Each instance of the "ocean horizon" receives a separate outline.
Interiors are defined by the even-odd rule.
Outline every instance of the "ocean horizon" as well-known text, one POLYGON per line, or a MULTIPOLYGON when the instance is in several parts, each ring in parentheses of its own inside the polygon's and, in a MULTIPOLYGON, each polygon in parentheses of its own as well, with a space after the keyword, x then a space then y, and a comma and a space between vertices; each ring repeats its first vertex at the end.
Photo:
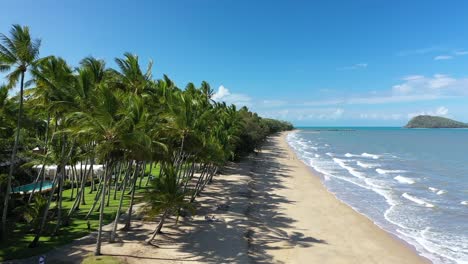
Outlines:
POLYGON ((468 146, 468 129, 408 129, 400 127, 361 127, 341 126, 339 127, 299 127, 287 137, 288 142, 301 160, 322 178, 324 185, 339 199, 370 219, 378 226, 414 246, 418 253, 436 263, 466 263, 468 259, 468 210, 468 171, 466 153, 468 146))

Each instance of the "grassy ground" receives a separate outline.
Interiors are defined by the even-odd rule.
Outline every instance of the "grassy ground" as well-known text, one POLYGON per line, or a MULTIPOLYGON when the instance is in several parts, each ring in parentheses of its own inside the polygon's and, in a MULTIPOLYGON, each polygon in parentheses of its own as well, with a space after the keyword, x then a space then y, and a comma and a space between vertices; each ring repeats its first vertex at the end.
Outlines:
MULTIPOLYGON (((82 237, 97 229, 99 216, 98 205, 89 218, 90 227, 89 231, 85 217, 89 210, 92 206, 96 191, 89 195, 90 187, 86 187, 85 197, 86 205, 81 205, 79 210, 72 216, 67 226, 62 226, 56 236, 50 236, 55 226, 56 222, 50 222, 46 227, 44 234, 40 239, 39 246, 34 248, 28 248, 29 243, 33 240, 34 235, 26 224, 20 221, 10 221, 9 225, 9 230, 13 230, 8 236, 7 241, 0 243, 0 261, 11 259, 25 258, 43 253, 57 247, 71 242, 75 239, 82 237)), ((118 205, 121 192, 117 192, 117 199, 113 200, 113 190, 112 188, 111 198, 109 206, 104 209, 104 224, 108 224, 114 220, 118 205)), ((71 190, 63 190, 63 200, 62 204, 63 210, 62 214, 67 215, 74 201, 70 200, 71 190)), ((124 210, 129 206, 130 196, 125 192, 123 206, 124 210)), ((144 187, 147 181, 147 176, 142 180, 142 188, 137 189, 137 193, 142 193, 146 188, 144 187)), ((155 166, 152 170, 152 175, 158 175, 160 169, 155 166)), ((50 206, 55 208, 55 202, 50 206)), ((149 171, 149 165, 146 170, 149 171)))

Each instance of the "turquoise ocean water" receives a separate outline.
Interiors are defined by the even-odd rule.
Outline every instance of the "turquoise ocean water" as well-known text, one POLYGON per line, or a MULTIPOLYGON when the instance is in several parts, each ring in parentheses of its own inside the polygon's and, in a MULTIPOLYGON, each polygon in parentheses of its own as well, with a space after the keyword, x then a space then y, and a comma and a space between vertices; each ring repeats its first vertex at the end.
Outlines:
POLYGON ((369 218, 382 228, 413 245, 419 253, 436 263, 468 263, 468 129, 415 129, 393 128, 354 128, 302 128, 288 135, 287 141, 302 161, 321 176, 326 187, 341 200, 369 218))

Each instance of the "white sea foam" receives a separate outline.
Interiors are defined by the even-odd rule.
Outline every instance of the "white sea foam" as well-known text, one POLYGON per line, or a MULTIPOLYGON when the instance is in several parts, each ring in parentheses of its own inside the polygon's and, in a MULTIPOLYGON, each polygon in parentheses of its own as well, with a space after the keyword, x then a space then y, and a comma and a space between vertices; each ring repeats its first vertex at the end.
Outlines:
POLYGON ((460 204, 464 205, 468 205, 468 201, 461 201, 460 204))
POLYGON ((401 176, 402 175, 397 175, 399 176, 394 177, 394 179, 401 183, 406 184, 413 184, 416 182, 413 179, 401 176))
POLYGON ((380 156, 375 154, 370 154, 365 152, 360 155, 363 157, 375 159, 379 159, 380 156))
POLYGON ((426 207, 434 207, 434 205, 423 200, 419 198, 412 196, 407 193, 405 193, 401 196, 417 204, 422 205, 426 207))
POLYGON ((378 168, 376 170, 377 173, 382 174, 400 173, 406 172, 402 170, 386 170, 378 168))
POLYGON ((447 193, 447 191, 440 189, 432 187, 427 188, 432 192, 438 194, 436 195, 441 195, 447 193))
POLYGON ((430 227, 426 227, 422 230, 406 229, 404 231, 398 229, 397 232, 417 242, 416 244, 411 243, 419 249, 421 247, 431 254, 423 253, 422 255, 430 259, 434 263, 443 263, 466 264, 468 260, 466 253, 462 248, 466 248, 466 239, 462 234, 460 238, 454 237, 447 233, 432 231, 430 227))
POLYGON ((327 171, 316 165, 316 163, 312 162, 314 161, 310 159, 308 164, 306 162, 306 165, 308 165, 313 168, 316 171, 323 175, 325 180, 327 181, 331 179, 332 175, 329 171, 327 171))
POLYGON ((356 164, 361 167, 364 168, 373 168, 379 166, 379 164, 372 164, 361 162, 362 161, 357 161, 356 164))
POLYGON ((318 158, 321 156, 319 154, 315 154, 315 157, 318 158))
POLYGON ((327 152, 326 155, 332 157, 333 157, 333 153, 327 152))
POLYGON ((347 165, 346 165, 345 161, 337 158, 333 158, 333 161, 339 165, 341 167, 345 169, 352 175, 359 178, 364 179, 365 177, 360 173, 353 168, 347 165))
POLYGON ((359 155, 355 155, 350 153, 347 153, 343 156, 348 157, 355 157, 359 155))

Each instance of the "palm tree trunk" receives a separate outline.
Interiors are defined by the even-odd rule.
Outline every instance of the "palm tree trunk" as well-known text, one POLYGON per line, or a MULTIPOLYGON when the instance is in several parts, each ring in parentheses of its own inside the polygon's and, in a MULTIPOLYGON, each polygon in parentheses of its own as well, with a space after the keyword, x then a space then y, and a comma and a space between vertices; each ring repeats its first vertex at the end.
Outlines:
POLYGON ((40 191, 41 193, 43 184, 44 178, 45 163, 48 155, 48 148, 47 148, 49 132, 50 120, 51 116, 49 111, 47 116, 46 129, 45 133, 44 148, 44 156, 38 176, 33 189, 28 199, 28 205, 29 205, 35 192, 37 183, 38 180, 41 179, 40 182, 39 193, 40 191))
POLYGON ((70 201, 73 200, 75 190, 74 186, 75 186, 74 182, 75 178, 75 173, 76 171, 72 168, 75 166, 70 165, 71 167, 70 171, 71 171, 70 175, 68 176, 70 177, 71 189, 70 201))
POLYGON ((110 171, 109 181, 108 179, 108 186, 109 184, 108 188, 107 195, 108 196, 106 205, 108 208, 110 204, 111 190, 112 176, 113 174, 115 178, 115 173, 116 175, 114 168, 110 171))
POLYGON ((62 169, 61 175, 60 175, 58 180, 59 188, 58 194, 57 209, 57 222, 54 230, 52 234, 54 235, 52 236, 56 235, 56 234, 60 227, 62 219, 61 220, 62 210, 62 201, 63 197, 62 196, 63 186, 64 180, 63 182, 64 172, 62 169))
POLYGON ((8 207, 11 191, 11 185, 16 156, 19 143, 20 134, 23 108, 24 81, 25 72, 23 70, 21 74, 20 91, 20 101, 19 110, 17 118, 17 125, 15 139, 14 144, 11 155, 9 171, 7 182, 6 191, 4 200, 4 204, 2 218, 2 227, 1 231, 2 235, 2 240, 5 240, 7 237, 7 231, 6 224, 8 211, 8 207))
POLYGON ((217 173, 219 168, 216 166, 214 172, 214 174, 213 172, 209 179, 209 182, 211 185, 214 175, 216 175, 216 173, 217 173))
POLYGON ((143 173, 141 175, 139 183, 139 189, 141 189, 142 181, 145 175, 146 169, 146 161, 144 161, 143 164, 143 173))
MULTIPOLYGON (((114 195, 113 199, 116 200, 117 198, 117 194, 119 187, 119 182, 121 178, 120 176, 122 172, 123 167, 125 166, 125 162, 121 161, 123 162, 120 162, 118 173, 117 177, 115 177, 114 183, 114 195)), ((124 178, 126 178, 125 176, 124 178)))
MULTIPOLYGON (((86 171, 86 169, 83 173, 82 167, 80 164, 81 168, 80 173, 81 177, 80 188, 73 205, 68 214, 68 218, 70 218, 75 211, 79 209, 80 203, 82 201, 84 202, 81 204, 85 205, 84 199, 85 191, 85 186, 87 178, 89 175, 89 171, 86 171)), ((85 169, 87 165, 88 164, 85 164, 85 169)))
MULTIPOLYGON (((47 158, 49 154, 48 149, 49 137, 50 121, 51 117, 50 113, 48 113, 45 136, 44 147, 45 156, 42 163, 41 169, 39 173, 38 178, 40 177, 41 178, 39 186, 39 190, 40 194, 42 192, 43 184, 45 180, 45 165, 47 158)), ((28 204, 30 204, 32 198, 36 188, 36 186, 35 185, 28 200, 28 204)), ((55 139, 54 138, 54 135, 53 135, 51 140, 55 139)))
MULTIPOLYGON (((193 177, 194 169, 195 162, 193 161, 190 167, 190 168, 187 169, 187 173, 186 173, 184 181, 185 181, 183 189, 183 192, 185 195, 187 187, 190 180, 193 177)), ((175 223, 176 225, 178 224, 181 210, 180 206, 177 210, 177 215, 175 223)))
POLYGON ((122 230, 129 230, 131 227, 131 219, 133 207, 136 183, 138 177, 137 172, 138 174, 138 168, 140 164, 141 163, 137 163, 137 167, 135 170, 135 174, 133 177, 133 184, 132 188, 130 204, 128 212, 128 215, 125 226, 124 227, 122 230))
POLYGON ((106 191, 106 187, 109 176, 108 174, 112 173, 112 168, 113 164, 111 160, 110 162, 107 162, 104 175, 101 200, 99 216, 98 234, 97 237, 95 254, 96 256, 101 255, 101 251, 102 233, 103 219, 105 203, 106 191))
POLYGON ((65 146, 66 142, 65 135, 63 135, 62 138, 62 145, 61 156, 62 160, 60 166, 60 175, 58 180, 59 182, 58 203, 57 201, 58 206, 57 223, 53 233, 53 235, 55 235, 59 229, 61 224, 62 209, 63 191, 64 178, 66 177, 66 162, 71 154, 73 147, 74 146, 71 147, 69 155, 66 156, 68 157, 64 157, 65 155, 65 146))
POLYGON ((163 214, 160 221, 157 226, 151 237, 147 242, 149 244, 153 241, 158 233, 160 233, 166 218, 169 210, 167 209, 166 209, 163 214))
POLYGON ((196 197, 197 197, 200 191, 202 183, 206 175, 210 169, 210 164, 206 165, 205 164, 204 168, 197 181, 197 185, 196 183, 194 194, 193 192, 190 202, 194 202, 196 197))
MULTIPOLYGON (((88 167, 88 160, 85 161, 84 172, 82 163, 80 163, 80 173, 82 176, 81 180, 82 180, 80 188, 81 190, 81 194, 80 199, 81 197, 81 205, 85 205, 86 204, 85 199, 85 190, 88 177, 89 177, 88 172, 87 165, 88 167)), ((80 201, 78 204, 78 209, 80 205, 80 201)), ((91 167, 92 169, 92 164, 91 167)))
POLYGON ((204 182, 203 183, 203 184, 200 189, 200 192, 203 191, 207 183, 211 181, 212 177, 213 177, 217 170, 217 167, 215 166, 213 166, 210 171, 208 176, 206 177, 204 182))
POLYGON ((125 193, 126 186, 127 180, 129 174, 127 172, 123 180, 123 184, 120 198, 118 208, 116 214, 116 218, 115 218, 112 230, 110 237, 110 243, 116 242, 115 241, 116 232, 118 224, 118 220, 119 220, 123 202, 124 197, 125 193))
POLYGON ((31 248, 32 248, 36 247, 43 230, 46 222, 47 220, 47 214, 49 210, 52 199, 53 196, 55 191, 58 179, 57 174, 56 175, 52 184, 52 189, 49 196, 48 201, 43 213, 40 226, 37 231, 36 235, 32 242, 30 243, 28 247, 31 248))
POLYGON ((150 178, 152 175, 152 170, 154 162, 152 161, 151 160, 150 167, 150 168, 147 180, 145 186, 145 187, 148 186, 150 179, 150 178))

